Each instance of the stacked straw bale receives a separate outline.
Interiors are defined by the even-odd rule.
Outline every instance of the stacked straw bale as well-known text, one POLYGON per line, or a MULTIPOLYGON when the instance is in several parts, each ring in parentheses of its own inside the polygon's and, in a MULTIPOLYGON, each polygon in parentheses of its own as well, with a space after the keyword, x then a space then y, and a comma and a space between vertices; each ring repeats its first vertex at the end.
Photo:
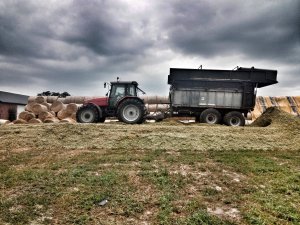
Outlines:
MULTIPOLYGON (((60 123, 58 122, 67 123, 76 123, 76 113, 80 105, 73 103, 63 103, 67 101, 64 99, 62 99, 62 102, 60 98, 53 96, 29 96, 28 103, 25 107, 25 111, 20 113, 17 120, 13 121, 14 124, 26 124, 55 123, 60 123)), ((77 101, 78 103, 81 98, 77 101)), ((72 97, 75 99, 77 97, 72 97)))

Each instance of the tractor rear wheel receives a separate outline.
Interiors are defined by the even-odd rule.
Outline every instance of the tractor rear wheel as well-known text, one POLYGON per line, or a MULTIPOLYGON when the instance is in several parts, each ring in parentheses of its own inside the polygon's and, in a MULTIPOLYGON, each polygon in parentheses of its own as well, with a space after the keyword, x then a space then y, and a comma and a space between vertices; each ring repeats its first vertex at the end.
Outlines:
POLYGON ((204 110, 200 115, 200 122, 202 123, 215 124, 219 124, 222 118, 222 117, 219 111, 215 109, 211 108, 204 110))
POLYGON ((119 105, 118 110, 118 119, 123 122, 130 124, 133 124, 142 123, 144 118, 145 111, 144 106, 141 102, 136 99, 127 99, 119 105))
POLYGON ((87 105, 80 107, 77 112, 76 115, 77 122, 82 123, 94 123, 98 122, 99 115, 98 111, 96 107, 92 105, 87 105))
POLYGON ((245 124, 245 119, 242 113, 241 113, 237 111, 232 111, 228 113, 224 116, 224 120, 223 118, 225 124, 229 126, 244 126, 245 124))

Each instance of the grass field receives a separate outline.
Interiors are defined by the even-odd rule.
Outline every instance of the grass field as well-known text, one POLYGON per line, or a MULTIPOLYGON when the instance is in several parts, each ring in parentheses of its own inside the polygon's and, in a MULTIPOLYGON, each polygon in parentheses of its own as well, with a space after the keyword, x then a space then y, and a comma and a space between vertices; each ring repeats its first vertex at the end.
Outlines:
POLYGON ((300 120, 284 115, 282 120, 274 121, 269 127, 240 127, 236 128, 219 125, 214 126, 195 124, 182 124, 175 122, 148 123, 140 125, 126 125, 121 123, 85 124, 0 125, 0 179, 1 185, 0 224, 173 224, 300 224, 300 120), (107 204, 101 206, 101 200, 108 200, 107 204))

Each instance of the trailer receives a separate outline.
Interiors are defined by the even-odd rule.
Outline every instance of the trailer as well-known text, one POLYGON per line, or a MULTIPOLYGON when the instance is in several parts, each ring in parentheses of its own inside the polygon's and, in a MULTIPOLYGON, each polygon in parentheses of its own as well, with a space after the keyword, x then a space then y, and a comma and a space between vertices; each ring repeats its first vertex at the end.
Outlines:
POLYGON ((248 112, 254 108, 257 88, 263 87, 277 83, 277 71, 264 69, 250 68, 244 68, 240 67, 234 70, 197 69, 192 69, 170 68, 170 72, 167 83, 171 85, 169 94, 170 102, 170 112, 171 116, 195 116, 196 121, 213 124, 224 123, 230 126, 243 126, 248 112))

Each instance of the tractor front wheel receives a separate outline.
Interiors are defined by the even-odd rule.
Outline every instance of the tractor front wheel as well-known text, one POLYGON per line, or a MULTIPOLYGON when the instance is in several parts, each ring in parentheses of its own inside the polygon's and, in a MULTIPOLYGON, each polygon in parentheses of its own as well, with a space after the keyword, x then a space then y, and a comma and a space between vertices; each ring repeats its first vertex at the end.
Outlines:
POLYGON ((96 107, 92 105, 86 105, 81 107, 80 107, 77 112, 76 115, 77 122, 82 123, 94 123, 98 122, 98 119, 99 115, 98 111, 96 107))
POLYGON ((118 110, 118 119, 123 122, 130 124, 133 124, 142 123, 142 122, 144 118, 145 111, 144 106, 141 102, 135 99, 127 99, 119 105, 118 110))

